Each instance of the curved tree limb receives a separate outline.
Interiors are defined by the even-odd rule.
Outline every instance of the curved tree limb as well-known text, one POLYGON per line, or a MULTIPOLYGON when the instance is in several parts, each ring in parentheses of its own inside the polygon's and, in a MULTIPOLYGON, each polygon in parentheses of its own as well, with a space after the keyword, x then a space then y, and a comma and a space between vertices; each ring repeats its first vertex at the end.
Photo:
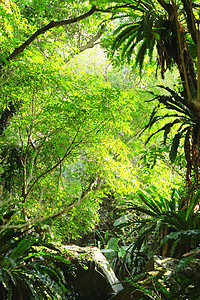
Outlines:
POLYGON ((98 176, 94 179, 93 179, 86 190, 83 191, 81 197, 75 202, 63 209, 46 217, 42 217, 33 219, 32 221, 17 225, 4 225, 0 226, 0 229, 5 229, 9 228, 20 229, 26 228, 33 225, 37 223, 41 223, 46 221, 50 219, 57 219, 70 211, 75 207, 79 205, 84 199, 88 197, 91 192, 93 191, 94 193, 100 189, 104 183, 104 180, 99 176, 98 176))
POLYGON ((94 14, 96 12, 108 13, 112 13, 115 9, 130 7, 132 7, 131 5, 127 4, 123 5, 114 7, 110 7, 106 9, 98 9, 94 4, 92 7, 88 12, 77 17, 74 17, 70 19, 58 21, 52 21, 45 26, 44 26, 40 28, 29 38, 21 45, 12 52, 6 59, 6 61, 9 61, 14 59, 21 53, 38 37, 43 34, 50 30, 50 29, 66 25, 68 25, 79 22, 80 21, 86 19, 90 16, 94 14))
POLYGON ((70 58, 65 59, 65 61, 66 63, 77 54, 82 52, 90 48, 92 48, 100 42, 97 42, 100 38, 104 32, 106 27, 106 24, 105 23, 101 25, 101 28, 98 33, 94 36, 84 45, 79 48, 78 51, 75 51, 69 54, 70 58))
MULTIPOLYGON (((98 9, 95 5, 87 12, 77 17, 74 17, 70 19, 58 21, 52 21, 48 24, 46 26, 42 27, 39 29, 22 44, 13 51, 6 59, 7 63, 8 62, 14 59, 19 55, 35 40, 41 35, 53 28, 61 26, 68 25, 78 22, 87 18, 92 15, 96 12, 108 13, 112 13, 116 9, 127 7, 130 7, 129 3, 124 5, 113 7, 113 6, 106 9, 98 9)), ((7 127, 9 122, 17 111, 19 107, 15 107, 12 103, 2 112, 2 114, 0 118, 0 136, 1 138, 4 134, 5 130, 7 127)), ((81 49, 80 48, 80 52, 84 51, 86 47, 87 48, 92 47, 97 39, 99 38, 102 33, 99 33, 81 49)), ((0 66, 0 70, 2 69, 3 65, 5 65, 5 63, 0 66)))
POLYGON ((77 17, 74 17, 70 19, 59 21, 52 21, 48 24, 46 26, 42 27, 39 29, 28 39, 21 45, 17 48, 8 56, 6 60, 9 61, 15 58, 21 53, 39 36, 43 34, 53 28, 71 24, 78 22, 87 18, 93 14, 97 10, 96 7, 97 6, 92 6, 92 8, 86 13, 77 17))

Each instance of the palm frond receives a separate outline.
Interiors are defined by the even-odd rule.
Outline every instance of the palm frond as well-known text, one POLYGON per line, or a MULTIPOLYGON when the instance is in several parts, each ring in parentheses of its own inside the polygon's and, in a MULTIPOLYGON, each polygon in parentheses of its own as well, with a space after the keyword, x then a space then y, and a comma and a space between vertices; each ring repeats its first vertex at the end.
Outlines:
POLYGON ((151 197, 149 197, 143 193, 141 192, 139 192, 138 195, 144 204, 154 212, 157 214, 160 214, 161 212, 161 210, 159 206, 154 199, 151 199, 151 197))
MULTIPOLYGON (((147 144, 152 137, 161 131, 164 131, 164 144, 166 141, 167 136, 170 131, 171 128, 176 124, 181 122, 180 119, 177 119, 172 122, 166 124, 161 128, 157 130, 157 131, 150 135, 145 143, 145 145, 147 144)), ((160 118, 155 121, 156 123, 159 119, 160 121, 160 118)))
MULTIPOLYGON (((129 58, 129 50, 127 49, 131 49, 131 53, 132 53, 132 49, 136 48, 135 47, 135 42, 134 44, 135 36, 136 35, 131 35, 128 39, 127 43, 124 46, 122 50, 122 54, 121 55, 122 59, 124 59, 126 55, 127 61, 129 58)), ((137 30, 137 28, 134 29, 137 30)))
POLYGON ((140 69, 141 72, 143 65, 144 59, 147 52, 147 43, 145 39, 140 47, 138 52, 136 56, 136 65, 140 64, 139 65, 140 69))
POLYGON ((137 30, 137 24, 133 24, 126 26, 126 28, 121 31, 117 36, 114 41, 112 46, 112 50, 115 51, 120 47, 122 43, 133 35, 133 37, 134 37, 137 30))

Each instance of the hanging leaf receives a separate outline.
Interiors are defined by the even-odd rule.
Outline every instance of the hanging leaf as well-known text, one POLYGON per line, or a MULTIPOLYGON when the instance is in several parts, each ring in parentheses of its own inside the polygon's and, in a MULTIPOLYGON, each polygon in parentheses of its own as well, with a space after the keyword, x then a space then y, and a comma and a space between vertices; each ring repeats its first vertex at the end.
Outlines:
POLYGON ((181 135, 182 135, 181 133, 177 133, 174 138, 173 141, 173 143, 171 149, 170 154, 169 154, 171 162, 174 163, 175 159, 176 159, 178 147, 180 142, 181 135))
POLYGON ((159 85, 157 86, 169 92, 173 98, 172 99, 174 103, 178 104, 183 108, 185 109, 189 107, 188 106, 187 102, 185 98, 180 96, 177 92, 173 90, 168 87, 161 85, 159 85), (174 97, 174 101, 173 99, 174 97))
POLYGON ((121 44, 125 42, 125 40, 129 38, 133 35, 135 38, 135 33, 137 28, 137 24, 134 24, 126 26, 126 28, 119 33, 115 39, 112 46, 112 50, 114 51, 118 49, 121 45, 121 44))
POLYGON ((190 137, 191 127, 189 127, 186 134, 185 138, 184 147, 185 157, 188 164, 191 165, 191 158, 190 154, 191 150, 190 143, 190 137))
POLYGON ((180 121, 181 120, 177 119, 165 125, 161 128, 157 130, 157 131, 150 135, 145 143, 145 145, 147 144, 152 137, 161 131, 164 131, 164 144, 165 144, 167 136, 170 131, 171 127, 173 127, 174 124, 180 123, 180 121))

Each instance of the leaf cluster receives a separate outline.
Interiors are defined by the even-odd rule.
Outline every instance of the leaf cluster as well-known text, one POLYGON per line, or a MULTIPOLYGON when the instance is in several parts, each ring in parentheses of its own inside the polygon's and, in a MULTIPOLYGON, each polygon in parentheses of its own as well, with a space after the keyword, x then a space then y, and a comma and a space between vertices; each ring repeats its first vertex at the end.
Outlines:
POLYGON ((63 272, 59 267, 58 262, 59 264, 61 260, 67 275, 67 271, 69 277, 73 278, 73 269, 69 262, 57 252, 57 249, 52 245, 48 244, 34 236, 33 231, 26 232, 22 232, 19 230, 9 229, 3 229, 0 234, 0 258, 1 262, 0 277, 0 283, 1 299, 13 299, 14 296, 32 299, 53 299, 56 297, 64 297, 68 294, 70 298, 70 293, 67 289, 67 284, 63 272), (51 249, 55 252, 53 254, 51 249))
POLYGON ((174 255, 179 258, 185 251, 189 251, 198 245, 198 234, 200 223, 199 214, 194 214, 194 208, 199 200, 199 192, 194 193, 193 195, 184 191, 172 190, 171 198, 161 195, 154 187, 145 191, 139 191, 137 201, 128 201, 126 209, 132 214, 132 218, 128 218, 120 224, 117 224, 119 228, 134 228, 129 231, 128 237, 129 236, 133 235, 134 231, 138 231, 138 236, 132 241, 132 250, 137 249, 144 249, 145 245, 154 244, 157 240, 157 249, 153 250, 158 254, 158 247, 163 255, 163 246, 168 243, 167 255, 174 255), (184 207, 187 197, 190 197, 191 201, 188 207, 184 207), (134 216, 135 212, 140 213, 140 218, 136 220, 134 216), (174 238, 176 239, 176 242, 168 242, 174 238), (197 236, 195 233, 196 230, 197 236))

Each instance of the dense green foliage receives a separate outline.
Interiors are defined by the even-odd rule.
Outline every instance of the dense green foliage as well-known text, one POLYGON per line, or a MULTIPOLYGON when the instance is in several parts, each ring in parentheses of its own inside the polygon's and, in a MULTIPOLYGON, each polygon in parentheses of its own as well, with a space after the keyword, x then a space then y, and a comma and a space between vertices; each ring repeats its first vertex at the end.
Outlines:
MULTIPOLYGON (((67 297, 62 274, 56 264, 60 258, 43 251, 36 253, 36 246, 49 247, 43 240, 35 238, 33 231, 39 228, 46 235, 46 239, 55 243, 67 243, 74 241, 93 230, 102 249, 123 279, 127 276, 141 273, 147 261, 155 254, 180 258, 187 252, 198 255, 200 225, 199 218, 200 110, 200 53, 199 4, 197 0, 115 1, 67 1, 25 0, 15 1, 5 0, 0 3, 0 37, 1 43, 0 66, 1 97, 0 106, 0 174, 1 182, 0 223, 1 281, 2 299, 24 296, 21 290, 26 284, 26 291, 35 299, 50 297, 67 297), (43 281, 53 282, 48 287, 43 281), (105 210, 104 204, 109 202, 105 210), (40 265, 44 257, 44 265, 40 265)), ((153 285, 162 293, 159 281, 155 278, 153 285)), ((180 287, 181 292, 173 297, 185 296, 184 288, 180 287)), ((167 280, 163 285, 166 289, 166 296, 173 285, 167 288, 167 280)), ((175 276, 175 282, 181 281, 175 276)))
POLYGON ((51 244, 46 243, 40 238, 36 237, 34 231, 26 231, 22 233, 21 230, 8 229, 6 230, 2 230, 0 236, 0 259, 1 263, 0 278, 1 281, 0 288, 1 299, 57 299, 66 297, 70 299, 70 295, 71 283, 74 276, 72 265, 70 263, 65 257, 60 254, 58 249, 57 249, 51 244), (60 269, 60 262, 62 262, 62 266, 60 269))

